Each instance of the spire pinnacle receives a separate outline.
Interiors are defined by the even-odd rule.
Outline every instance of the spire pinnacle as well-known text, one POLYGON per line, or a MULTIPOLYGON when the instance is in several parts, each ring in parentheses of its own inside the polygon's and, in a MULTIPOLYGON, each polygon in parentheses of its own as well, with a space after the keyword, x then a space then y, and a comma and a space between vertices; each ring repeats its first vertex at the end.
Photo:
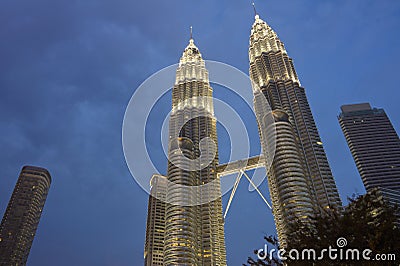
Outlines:
POLYGON ((190 26, 190 39, 193 40, 193 28, 194 27, 190 26))
POLYGON ((253 0, 252 4, 254 11, 254 15, 257 16, 258 16, 258 15, 255 5, 254 1, 253 0))

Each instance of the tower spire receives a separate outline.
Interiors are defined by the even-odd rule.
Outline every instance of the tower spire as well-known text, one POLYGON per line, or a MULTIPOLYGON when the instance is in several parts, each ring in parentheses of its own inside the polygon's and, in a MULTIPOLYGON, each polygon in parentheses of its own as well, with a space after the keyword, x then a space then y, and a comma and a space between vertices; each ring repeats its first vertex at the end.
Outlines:
POLYGON ((194 27, 190 26, 190 40, 193 40, 193 28, 194 27))
POLYGON ((252 1, 252 5, 254 10, 254 15, 257 16, 258 16, 258 15, 255 5, 254 1, 252 1))

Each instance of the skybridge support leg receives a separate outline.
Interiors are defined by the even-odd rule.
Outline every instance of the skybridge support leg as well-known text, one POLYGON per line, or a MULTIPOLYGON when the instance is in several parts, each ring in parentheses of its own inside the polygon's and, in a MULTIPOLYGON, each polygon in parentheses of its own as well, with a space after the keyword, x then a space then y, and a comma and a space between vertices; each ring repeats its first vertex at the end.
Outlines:
POLYGON ((243 172, 239 172, 234 184, 234 186, 231 193, 227 206, 225 211, 224 218, 224 220, 227 214, 231 204, 234 196, 236 192, 238 186, 242 176, 243 176, 243 172))
POLYGON ((271 210, 272 208, 270 204, 263 195, 257 187, 252 181, 246 173, 242 170, 239 171, 246 177, 249 182, 254 188, 256 190, 263 200, 267 205, 271 210))

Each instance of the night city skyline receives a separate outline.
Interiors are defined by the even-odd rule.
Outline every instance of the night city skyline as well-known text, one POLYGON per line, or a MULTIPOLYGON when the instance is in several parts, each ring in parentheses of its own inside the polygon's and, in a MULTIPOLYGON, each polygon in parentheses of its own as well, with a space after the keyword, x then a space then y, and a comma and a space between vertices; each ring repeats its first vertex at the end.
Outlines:
MULTIPOLYGON (((121 128, 126 106, 135 89, 153 73, 178 61, 189 39, 189 27, 193 24, 193 35, 204 59, 223 62, 233 66, 248 74, 248 54, 250 30, 254 20, 253 9, 249 1, 180 1, 173 2, 156 1, 137 2, 121 0, 113 1, 60 1, 18 2, 6 0, 0 4, 0 36, 2 40, 0 52, 0 130, 0 214, 3 215, 17 180, 18 171, 24 165, 37 165, 48 169, 52 176, 52 183, 28 260, 28 265, 142 265, 146 223, 148 195, 133 179, 126 165, 122 148, 121 128)), ((260 0, 256 2, 258 14, 278 33, 293 61, 297 72, 304 87, 343 203, 354 193, 364 194, 365 190, 337 120, 341 105, 368 102, 375 107, 384 109, 398 133, 400 129, 400 113, 397 75, 400 40, 400 3, 394 0, 372 1, 357 0, 351 1, 272 1, 260 0)), ((228 265, 243 264, 254 249, 264 246, 263 235, 276 233, 272 214, 257 193, 248 191, 248 183, 241 181, 225 223, 225 240, 228 265)), ((249 135, 254 141, 251 145, 251 156, 261 153, 256 122, 249 110, 237 108, 248 119, 249 135)), ((148 146, 160 172, 166 173, 167 162, 164 155, 158 155, 160 139, 149 137, 148 146)), ((220 163, 227 163, 229 152, 225 140, 226 132, 217 126, 220 145, 220 163)), ((157 110, 163 119, 171 108, 171 93, 162 96, 157 110)), ((221 87, 212 84, 215 98, 227 99, 234 105, 238 100, 221 87)), ((268 195, 266 181, 259 187, 268 195)), ((224 196, 222 201, 224 210, 229 197, 224 196)), ((154 129, 160 122, 154 117, 154 129)))

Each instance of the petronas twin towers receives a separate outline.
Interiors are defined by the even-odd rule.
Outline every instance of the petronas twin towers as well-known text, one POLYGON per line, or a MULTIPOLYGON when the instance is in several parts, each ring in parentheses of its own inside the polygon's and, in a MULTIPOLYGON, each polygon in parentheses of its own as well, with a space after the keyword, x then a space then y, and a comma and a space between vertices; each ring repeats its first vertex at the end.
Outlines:
MULTIPOLYGON (((216 124, 213 107, 212 93, 205 64, 200 52, 192 38, 182 55, 176 74, 176 81, 172 93, 172 109, 169 126, 169 159, 167 176, 156 175, 151 179, 152 194, 149 198, 145 248, 145 265, 226 265, 226 257, 220 186, 217 174, 219 170, 216 124), (186 189, 200 187, 211 183, 207 189, 186 189), (203 140, 210 139, 212 143, 203 140), (210 198, 209 202, 203 199, 210 198)), ((259 157, 271 157, 272 165, 268 170, 268 183, 272 202, 273 212, 279 240, 282 246, 286 246, 290 241, 289 223, 295 219, 306 221, 324 208, 341 208, 341 203, 335 183, 303 88, 296 73, 292 60, 288 55, 283 44, 271 27, 256 15, 251 31, 249 52, 250 68, 250 76, 253 82, 254 108, 257 117, 263 154, 259 157), (271 155, 268 139, 272 126, 276 131, 275 153, 271 155), (265 106, 265 98, 270 106, 265 106)))

